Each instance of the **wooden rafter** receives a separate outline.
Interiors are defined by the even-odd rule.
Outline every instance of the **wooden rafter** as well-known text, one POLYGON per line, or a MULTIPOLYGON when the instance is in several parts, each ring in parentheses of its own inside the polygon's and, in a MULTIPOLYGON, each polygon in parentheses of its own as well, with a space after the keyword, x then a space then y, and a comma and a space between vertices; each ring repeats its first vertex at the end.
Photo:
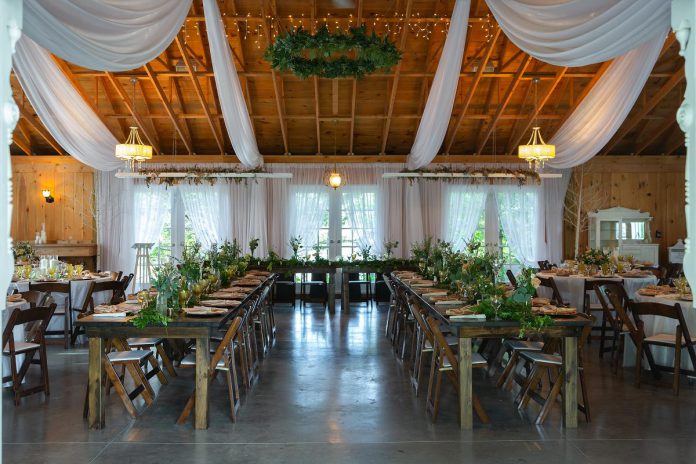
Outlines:
MULTIPOLYGON (((285 154, 289 154, 288 138, 287 131, 284 108, 281 101, 282 94, 279 88, 277 72, 271 66, 271 75, 277 112, 279 121, 285 154)), ((270 32, 269 19, 263 19, 261 23, 266 38, 269 45, 272 41, 272 36, 270 32)), ((262 12, 264 18, 268 16, 266 11, 265 2, 262 5, 262 12)))
POLYGON ((610 142, 606 145, 601 153, 606 154, 610 152, 616 145, 621 140, 656 106, 672 89, 684 79, 684 69, 683 65, 678 71, 673 74, 671 78, 666 81, 656 93, 646 103, 643 107, 626 121, 622 125, 610 142))
POLYGON ((637 145, 634 151, 633 155, 638 155, 643 152, 651 145, 657 141, 664 133, 677 124, 676 118, 672 118, 668 117, 664 121, 660 126, 651 131, 645 139, 637 145))
POLYGON ((214 136, 220 154, 224 155, 225 151, 221 135, 218 132, 217 127, 212 116, 203 92, 199 80, 198 82, 197 74, 194 70, 187 52, 178 34, 176 35, 175 40, 187 69, 190 78, 193 84, 194 90, 202 107, 214 136))
POLYGON ((663 153, 664 156, 668 156, 673 154, 674 152, 685 144, 685 139, 684 134, 679 127, 675 127, 669 136, 669 139, 665 145, 665 149, 663 153))
MULTIPOLYGON (((396 67, 392 84, 391 93, 388 106, 387 114, 387 118, 385 119, 382 134, 382 141, 380 154, 384 154, 386 149, 393 110, 396 97, 402 64, 400 60, 396 67)), ((409 21, 412 12, 413 0, 407 0, 404 18, 404 25, 409 21)), ((404 51, 406 43, 408 27, 404 26, 402 29, 399 46, 399 50, 404 51)))
MULTIPOLYGON (((528 121, 524 128, 515 135, 513 134, 508 144, 507 151, 507 155, 511 156, 525 134, 527 134, 539 114, 549 99, 560 82, 563 78, 565 73, 568 69, 568 67, 563 67, 558 70, 556 78, 549 86, 539 102, 535 104, 535 109, 530 116, 528 121)), ((539 85, 534 83, 533 83, 530 85, 539 85)))
POLYGON ((41 123, 35 120, 34 117, 27 109, 18 104, 21 117, 37 132, 41 135, 41 136, 55 151, 62 155, 66 154, 62 148, 48 132, 41 123))
POLYGON ((473 98, 479 83, 494 49, 501 32, 500 28, 497 27, 493 37, 490 41, 474 77, 463 103, 458 117, 450 132, 450 134, 445 145, 444 153, 448 155, 456 137, 457 132, 463 121, 467 110, 473 98))
POLYGON ((526 55, 523 59, 501 102, 499 102, 498 108, 494 117, 490 123, 489 123, 487 128, 477 145, 476 155, 480 155, 495 127, 497 123, 500 119, 510 101, 515 90, 519 84, 520 80, 531 61, 531 56, 526 55))
MULTIPOLYGON (((90 107, 104 125, 109 129, 109 126, 106 119, 94 101, 87 93, 82 86, 73 72, 65 61, 57 57, 52 55, 54 60, 65 76, 71 83, 73 87, 90 107)), ((120 140, 125 138, 127 134, 119 124, 120 134, 115 134, 115 137, 120 140)))
MULTIPOLYGON (((356 114, 357 86, 357 79, 353 78, 352 81, 351 108, 350 130, 349 139, 349 144, 348 155, 354 155, 354 135, 356 114)), ((357 0, 356 8, 357 10, 356 16, 357 20, 357 24, 360 25, 362 21, 363 4, 362 0, 357 0)))
POLYGON ((145 124, 145 120, 135 111, 134 105, 127 93, 118 81, 117 77, 111 72, 106 72, 105 74, 108 79, 116 90, 138 125, 143 134, 152 147, 154 152, 158 154, 160 153, 159 144, 157 143, 157 139, 149 130, 145 124))
POLYGON ((152 84, 166 111, 169 116, 176 131, 182 140, 189 154, 193 154, 192 144, 189 136, 184 132, 178 119, 160 83, 154 75, 150 64, 146 63, 144 66, 152 84))
POLYGON ((12 141, 16 146, 28 156, 32 156, 33 155, 30 144, 24 141, 20 140, 20 139, 17 134, 14 134, 12 141))
MULTIPOLYGON (((137 79, 137 86, 140 90, 141 96, 145 104, 145 109, 144 120, 149 123, 150 133, 155 139, 155 143, 160 147, 160 142, 159 135, 156 128, 154 124, 154 120, 150 117, 153 113, 151 105, 147 96, 148 93, 145 90, 144 84, 142 79, 137 79)), ((137 100, 132 104, 136 105, 137 100)))

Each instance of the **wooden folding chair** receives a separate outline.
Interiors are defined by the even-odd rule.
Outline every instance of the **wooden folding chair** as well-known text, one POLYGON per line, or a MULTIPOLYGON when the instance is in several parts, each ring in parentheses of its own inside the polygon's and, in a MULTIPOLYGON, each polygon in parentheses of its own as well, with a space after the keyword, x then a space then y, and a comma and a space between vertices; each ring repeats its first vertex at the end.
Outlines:
MULTIPOLYGON (((539 425, 543 423, 561 392, 565 380, 563 368, 563 358, 559 355, 540 352, 525 351, 520 353, 520 358, 531 363, 532 368, 518 397, 519 401, 518 409, 526 409, 531 399, 543 406, 534 422, 539 425), (548 394, 544 397, 542 393, 541 382, 544 372, 551 374, 552 370, 556 372, 555 378, 549 375, 550 384, 548 394)), ((590 407, 584 373, 584 366, 582 354, 582 350, 591 332, 592 324, 583 327, 577 343, 578 371, 582 403, 578 403, 578 409, 584 413, 587 422, 591 422, 590 407)), ((592 323, 595 319, 594 315, 586 316, 592 323)))
POLYGON ((693 345, 694 340, 690 334, 681 307, 677 302, 674 306, 652 302, 630 302, 629 305, 638 330, 638 338, 635 370, 636 374, 635 385, 640 388, 642 367, 642 351, 648 352, 652 346, 666 347, 674 349, 674 357, 673 366, 665 366, 656 364, 655 367, 660 370, 673 372, 673 381, 672 386, 674 396, 679 394, 681 374, 696 375, 696 352, 693 345), (652 316, 668 318, 677 321, 675 334, 660 333, 647 336, 644 330, 644 322, 641 316, 652 316), (682 348, 686 348, 689 357, 693 368, 692 370, 681 368, 682 348))
POLYGON ((617 282, 594 282, 594 290, 598 300, 602 308, 603 316, 601 328, 599 348, 599 357, 603 358, 604 353, 609 352, 611 357, 612 369, 615 374, 618 370, 618 366, 624 351, 624 337, 621 335, 627 333, 628 329, 623 322, 617 310, 609 299, 606 292, 609 288, 620 297, 620 310, 627 311, 629 298, 625 291, 624 286, 617 282), (611 330, 611 347, 606 347, 607 335, 607 330, 611 330))
POLYGON ((15 405, 19 405, 22 397, 43 391, 47 397, 50 393, 49 382, 47 367, 46 346, 44 335, 49 322, 56 308, 57 304, 53 303, 46 307, 38 307, 22 310, 17 308, 11 313, 2 335, 3 350, 2 355, 9 358, 11 375, 3 377, 2 382, 12 381, 15 405), (24 379, 31 364, 39 364, 41 372, 41 384, 31 387, 23 387, 24 379), (15 341, 13 331, 17 326, 34 324, 39 327, 28 341, 15 341), (17 368, 17 358, 20 354, 25 356, 20 369, 17 368), (34 356, 38 353, 39 357, 34 361, 34 356))
MULTIPOLYGON (((430 379, 429 380, 426 409, 431 413, 431 419, 433 423, 436 421, 439 411, 440 393, 443 373, 449 378, 458 395, 459 391, 459 367, 458 360, 448 343, 444 335, 440 329, 439 321, 434 318, 428 318, 428 324, 433 335, 434 345, 432 356, 430 379)), ((475 413, 483 423, 488 423, 489 419, 477 396, 478 395, 472 394, 472 403, 475 413)), ((478 353, 473 353, 472 358, 472 368, 486 369, 488 365, 486 360, 478 353)))
MULTIPOLYGON (((551 303, 557 306, 568 307, 569 303, 563 299, 553 277, 546 277, 538 275, 537 277, 540 281, 540 287, 544 287, 550 289, 552 293, 551 303)), ((580 310, 580 308, 577 309, 580 310)))
MULTIPOLYGON (((65 305, 58 308, 54 311, 53 316, 62 316, 63 320, 63 330, 46 330, 43 335, 62 335, 64 340, 64 349, 68 349, 71 340, 72 320, 70 285, 68 282, 29 282, 29 290, 43 293, 47 295, 46 298, 51 297, 55 294, 65 295, 65 305)), ((46 302, 50 301, 47 298, 46 302)))
MULTIPOLYGON (((219 372, 224 372, 227 384, 230 403, 231 417, 234 423, 236 420, 236 415, 239 405, 240 397, 239 386, 237 382, 233 341, 239 330, 243 321, 242 317, 238 316, 233 319, 222 340, 215 351, 210 361, 208 379, 208 384, 210 385, 219 372)), ((177 424, 184 424, 195 406, 195 398, 196 388, 190 396, 182 412, 177 420, 177 424)), ((183 359, 180 367, 195 367, 196 360, 194 352, 183 359)))

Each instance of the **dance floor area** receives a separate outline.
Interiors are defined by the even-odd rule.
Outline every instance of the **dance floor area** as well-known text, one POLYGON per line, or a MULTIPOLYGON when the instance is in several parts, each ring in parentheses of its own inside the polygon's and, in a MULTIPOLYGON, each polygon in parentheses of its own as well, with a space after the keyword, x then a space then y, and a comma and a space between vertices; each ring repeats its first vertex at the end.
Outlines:
POLYGON ((3 463, 169 463, 173 462, 354 463, 523 463, 615 463, 619 462, 692 463, 696 453, 693 428, 696 418, 696 387, 685 380, 679 397, 674 397, 670 388, 645 381, 639 390, 634 386, 632 369, 612 374, 608 361, 598 359, 596 341, 584 349, 593 423, 587 424, 581 414, 577 430, 561 428, 560 403, 542 426, 533 426, 534 407, 526 414, 516 412, 510 393, 501 391, 479 371, 475 373, 474 390, 491 418, 486 426, 475 419, 473 431, 460 431, 457 420, 457 399, 451 386, 445 381, 439 418, 433 425, 425 410, 425 388, 417 398, 411 389, 407 367, 398 359, 384 333, 386 307, 355 305, 350 312, 338 311, 334 316, 319 306, 300 309, 276 306, 277 339, 268 357, 260 366, 260 380, 243 399, 236 424, 230 420, 226 386, 221 379, 211 384, 210 428, 196 431, 191 424, 174 424, 193 386, 194 369, 177 369, 179 375, 157 394, 156 402, 137 420, 131 420, 116 393, 108 396, 106 428, 90 432, 82 414, 87 375, 87 350, 83 347, 66 351, 53 344, 49 350, 50 397, 31 395, 15 408, 10 390, 3 391, 3 463))

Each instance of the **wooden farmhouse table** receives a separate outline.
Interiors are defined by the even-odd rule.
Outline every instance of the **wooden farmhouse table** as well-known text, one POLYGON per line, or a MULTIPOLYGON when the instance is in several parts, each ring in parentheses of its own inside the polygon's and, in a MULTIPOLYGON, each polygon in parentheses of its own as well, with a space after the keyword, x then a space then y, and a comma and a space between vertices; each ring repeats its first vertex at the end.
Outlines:
MULTIPOLYGON (((487 320, 470 321, 466 320, 450 320, 444 313, 444 309, 437 308, 425 298, 413 291, 409 285, 392 275, 393 280, 403 287, 425 308, 433 315, 456 330, 458 339, 459 383, 459 404, 460 426, 462 430, 471 430, 473 426, 472 385, 472 338, 513 338, 519 335, 520 325, 517 321, 487 320)), ((563 338, 563 344, 562 354, 564 375, 563 396, 563 423, 566 428, 577 428, 577 388, 578 376, 577 353, 577 342, 583 327, 590 324, 590 320, 581 316, 554 319, 554 324, 534 333, 544 336, 563 338)))
POLYGON ((76 321, 76 325, 84 327, 89 343, 88 382, 88 424, 91 429, 102 429, 106 423, 104 382, 105 374, 103 358, 106 340, 115 338, 124 339, 135 337, 149 337, 176 339, 196 339, 196 351, 195 383, 196 391, 194 428, 199 429, 208 429, 208 406, 209 402, 208 391, 210 359, 210 336, 219 335, 219 331, 244 307, 249 304, 253 297, 266 285, 272 285, 277 275, 272 274, 244 298, 239 306, 218 317, 189 317, 180 314, 165 326, 149 326, 141 329, 134 326, 130 321, 134 316, 122 318, 114 318, 87 316, 76 321))

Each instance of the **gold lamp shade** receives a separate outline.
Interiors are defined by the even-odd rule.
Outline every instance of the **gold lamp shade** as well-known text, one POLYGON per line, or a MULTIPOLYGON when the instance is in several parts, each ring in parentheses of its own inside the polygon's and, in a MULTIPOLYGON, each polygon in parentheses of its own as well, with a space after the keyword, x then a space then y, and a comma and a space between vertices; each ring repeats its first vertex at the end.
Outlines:
POLYGON ((555 145, 547 144, 544 141, 540 133, 540 127, 533 127, 532 135, 526 145, 520 145, 518 148, 518 157, 528 162, 530 167, 537 169, 540 167, 543 168, 545 161, 555 158, 555 145))
POLYGON ((146 160, 152 159, 152 147, 143 143, 140 137, 137 126, 132 126, 128 137, 125 143, 116 145, 115 154, 116 158, 123 160, 129 163, 140 162, 146 160))

